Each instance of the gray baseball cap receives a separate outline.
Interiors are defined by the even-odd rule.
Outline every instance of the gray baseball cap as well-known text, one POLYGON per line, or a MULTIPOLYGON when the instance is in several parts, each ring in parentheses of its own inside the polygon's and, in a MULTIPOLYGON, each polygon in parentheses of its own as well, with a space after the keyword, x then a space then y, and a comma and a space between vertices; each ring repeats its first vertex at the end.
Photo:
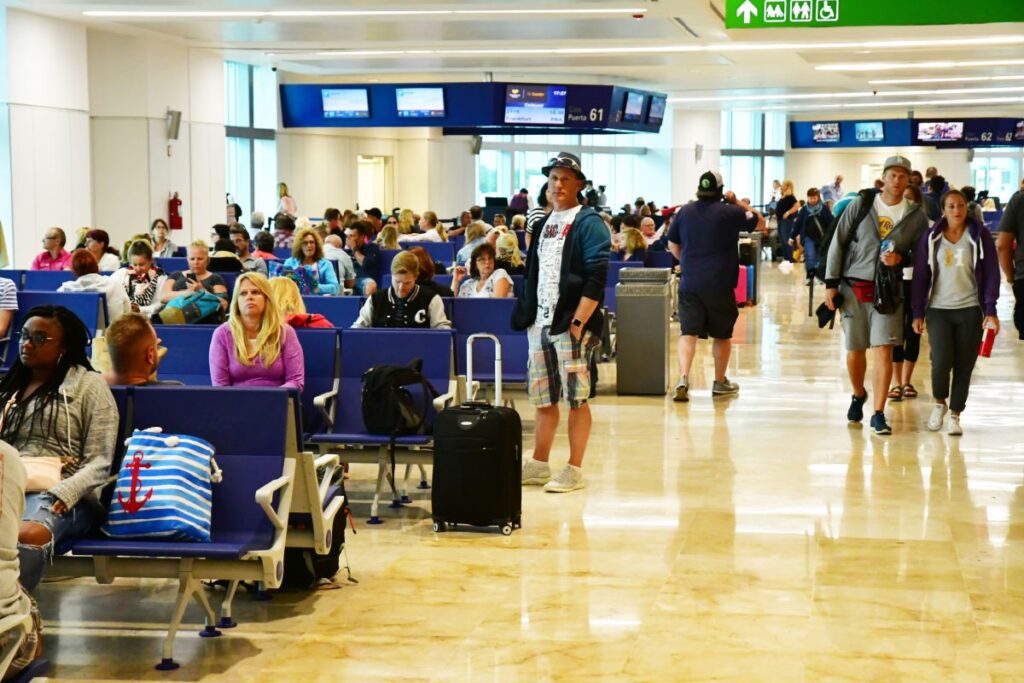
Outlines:
POLYGON ((899 155, 893 156, 886 159, 884 166, 883 173, 891 168, 896 167, 902 168, 909 174, 912 170, 912 164, 908 159, 899 155))

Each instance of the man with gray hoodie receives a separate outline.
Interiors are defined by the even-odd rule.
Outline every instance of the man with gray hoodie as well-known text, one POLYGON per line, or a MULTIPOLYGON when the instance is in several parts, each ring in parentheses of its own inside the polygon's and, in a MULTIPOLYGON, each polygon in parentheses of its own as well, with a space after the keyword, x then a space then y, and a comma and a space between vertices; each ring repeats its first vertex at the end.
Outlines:
POLYGON ((869 200, 867 195, 857 196, 843 213, 829 248, 826 265, 826 305, 832 310, 840 309, 847 350, 847 367, 854 394, 847 416, 852 425, 863 421, 863 406, 868 397, 865 385, 868 348, 872 349, 873 369, 874 413, 870 421, 871 430, 878 435, 889 435, 893 431, 885 419, 884 410, 892 377, 892 346, 902 343, 905 301, 893 313, 883 314, 876 310, 874 303, 876 273, 879 266, 900 267, 912 265, 912 253, 929 225, 922 207, 903 198, 912 168, 910 161, 900 155, 886 159, 882 180, 883 188, 874 196, 873 204, 866 214, 861 205, 869 200), (861 216, 865 216, 858 225, 853 225, 861 216))

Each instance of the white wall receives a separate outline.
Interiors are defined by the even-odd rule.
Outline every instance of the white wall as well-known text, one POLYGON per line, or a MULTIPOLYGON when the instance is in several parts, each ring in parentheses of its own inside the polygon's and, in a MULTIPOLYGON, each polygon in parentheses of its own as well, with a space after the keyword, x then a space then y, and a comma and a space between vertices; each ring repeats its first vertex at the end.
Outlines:
POLYGON ((85 27, 80 25, 15 10, 6 10, 6 68, 0 75, 6 82, 6 103, 9 116, 10 155, 10 185, 1 185, 3 193, 10 187, 9 234, 8 247, 15 267, 26 267, 40 248, 40 236, 48 226, 58 225, 66 229, 70 238, 78 227, 90 225, 92 218, 88 83, 85 27))
POLYGON ((209 226, 224 219, 225 191, 223 61, 217 53, 189 49, 181 42, 92 30, 88 30, 88 68, 92 119, 94 224, 107 230, 117 245, 134 234, 147 231, 152 220, 158 217, 168 220, 168 199, 172 192, 180 193, 183 230, 171 238, 180 245, 199 237, 207 238, 209 226), (168 140, 166 117, 168 109, 183 112, 178 140, 168 140))
POLYGON ((698 182, 701 175, 709 170, 721 172, 721 114, 717 111, 686 111, 673 107, 671 117, 672 150, 671 157, 671 192, 672 202, 676 204, 683 203, 695 198, 698 182), (697 146, 702 146, 701 157, 697 159, 697 146))

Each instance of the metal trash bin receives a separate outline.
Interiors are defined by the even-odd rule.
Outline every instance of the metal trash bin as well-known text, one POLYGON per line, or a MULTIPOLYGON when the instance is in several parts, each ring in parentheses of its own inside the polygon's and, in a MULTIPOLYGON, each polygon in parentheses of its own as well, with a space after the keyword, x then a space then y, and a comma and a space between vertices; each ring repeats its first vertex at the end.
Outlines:
POLYGON ((672 308, 673 277, 671 269, 624 268, 619 274, 620 280, 616 287, 617 312, 616 317, 616 349, 617 393, 633 395, 663 395, 668 391, 670 378, 669 343, 669 324, 672 308))

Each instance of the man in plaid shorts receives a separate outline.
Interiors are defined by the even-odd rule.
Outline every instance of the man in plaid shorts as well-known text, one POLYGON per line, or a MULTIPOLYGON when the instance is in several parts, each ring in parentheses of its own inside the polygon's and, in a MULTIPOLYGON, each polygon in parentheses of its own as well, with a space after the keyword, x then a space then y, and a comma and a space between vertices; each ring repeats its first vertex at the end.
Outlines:
POLYGON ((527 258, 527 272, 512 323, 514 328, 528 331, 529 359, 528 397, 537 410, 534 455, 523 467, 522 480, 523 485, 543 485, 548 492, 567 492, 583 488, 582 463, 591 429, 591 415, 587 401, 591 388, 591 361, 599 343, 603 320, 600 308, 606 283, 610 246, 610 234, 601 217, 593 209, 581 207, 582 191, 586 180, 576 156, 562 152, 541 170, 547 178, 553 210, 544 223, 535 227, 527 258), (548 461, 556 430, 560 421, 559 402, 563 398, 570 407, 568 426, 570 453, 569 463, 552 479, 548 461))

